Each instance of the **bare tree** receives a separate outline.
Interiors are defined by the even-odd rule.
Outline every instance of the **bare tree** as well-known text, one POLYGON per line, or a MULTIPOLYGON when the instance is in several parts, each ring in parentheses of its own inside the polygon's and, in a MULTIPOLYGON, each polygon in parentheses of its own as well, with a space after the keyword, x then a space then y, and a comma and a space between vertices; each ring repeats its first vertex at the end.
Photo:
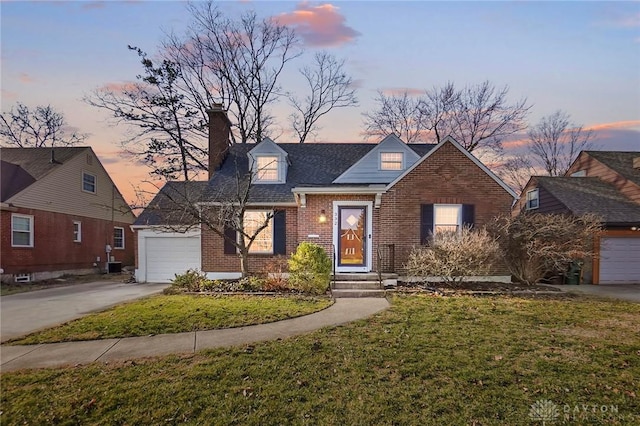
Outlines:
POLYGON ((121 143, 125 151, 138 158, 152 169, 151 174, 168 179, 182 178, 188 180, 207 168, 206 150, 200 144, 206 133, 206 121, 198 118, 198 110, 188 103, 178 85, 181 78, 181 70, 177 63, 164 59, 157 66, 140 48, 129 46, 129 49, 136 52, 140 58, 145 74, 137 76, 138 81, 117 89, 106 87, 96 89, 91 96, 85 97, 86 103, 110 111, 116 121, 132 125, 137 131, 129 138, 121 143))
POLYGON ((518 193, 521 193, 524 189, 531 176, 535 174, 535 170, 528 155, 518 154, 506 159, 502 164, 501 164, 496 167, 496 171, 497 173, 503 181, 518 193))
POLYGON ((378 136, 391 133, 399 134, 407 142, 413 142, 419 139, 437 143, 448 135, 453 136, 469 153, 481 148, 497 151, 501 149, 503 139, 526 128, 525 119, 530 109, 525 98, 510 104, 507 98, 509 87, 497 89, 493 83, 486 81, 476 85, 469 85, 460 90, 455 89, 454 84, 450 82, 441 87, 434 87, 418 98, 411 98, 406 91, 398 96, 386 96, 380 92, 377 99, 378 109, 371 113, 365 113, 365 134, 378 136))
POLYGON ((593 239, 601 229, 600 219, 590 214, 579 216, 574 216, 558 214, 523 213, 515 217, 503 216, 495 219, 488 227, 489 233, 498 241, 500 248, 500 256, 511 273, 518 281, 528 284, 533 284, 552 274, 564 273, 572 262, 582 261, 594 255, 593 250, 593 239))
POLYGON ((9 111, 0 115, 0 136, 5 146, 24 147, 37 147, 72 146, 82 143, 89 135, 80 133, 69 128, 63 114, 55 110, 51 105, 43 106, 37 106, 31 110, 25 105, 19 102, 9 111))
MULTIPOLYGON (((251 248, 259 236, 272 223, 276 206, 260 206, 260 212, 264 213, 258 218, 253 217, 252 223, 248 223, 247 212, 252 210, 251 198, 255 193, 254 179, 258 171, 242 171, 235 160, 235 173, 233 177, 227 176, 217 180, 215 186, 203 181, 199 182, 172 181, 167 183, 160 190, 156 185, 152 185, 159 190, 148 206, 144 207, 144 212, 140 217, 143 222, 148 217, 162 223, 154 228, 167 232, 178 232, 183 233, 193 229, 208 229, 226 242, 236 248, 239 259, 243 278, 249 274, 249 254, 251 248)), ((147 199, 149 191, 138 189, 138 199, 147 199)))
MULTIPOLYGON (((182 63, 184 73, 189 74, 193 72, 197 75, 204 70, 214 77, 214 87, 205 87, 204 90, 217 90, 221 101, 230 106, 230 113, 239 133, 239 142, 245 143, 251 140, 261 141, 266 134, 271 117, 268 112, 268 106, 282 94, 279 78, 287 63, 301 55, 298 39, 293 29, 279 24, 273 19, 259 19, 254 11, 246 12, 237 20, 226 18, 212 1, 200 5, 192 4, 188 6, 193 22, 185 39, 181 42, 177 36, 170 37, 167 44, 168 52, 189 57, 189 61, 182 63)), ((212 76, 205 79, 211 81, 212 76)))
POLYGON ((365 136, 380 138, 392 134, 396 135, 407 143, 412 143, 424 140, 428 134, 428 126, 425 115, 421 106, 423 101, 421 97, 414 97, 406 90, 398 95, 385 95, 382 91, 378 91, 375 101, 377 104, 377 109, 371 112, 365 112, 364 115, 365 136))
POLYGON ((507 85, 501 89, 497 89, 494 84, 487 80, 477 85, 466 86, 459 94, 453 116, 453 135, 456 139, 467 151, 472 152, 479 148, 483 148, 498 151, 502 149, 502 140, 507 136, 520 132, 526 128, 525 119, 530 109, 525 98, 510 104, 507 98, 509 89, 507 85))
POLYGON ((543 117, 538 124, 529 130, 529 149, 536 162, 542 167, 549 176, 561 176, 565 174, 574 160, 581 151, 593 148, 592 140, 593 134, 591 130, 585 130, 580 126, 576 126, 572 124, 568 113, 559 110, 550 115, 543 117))
POLYGON ((298 137, 300 143, 304 143, 309 135, 316 129, 318 120, 334 108, 354 106, 358 104, 352 79, 344 71, 344 60, 340 61, 326 52, 318 52, 314 57, 314 66, 301 69, 300 71, 305 78, 310 90, 309 95, 301 102, 294 94, 289 94, 289 100, 295 111, 291 116, 292 126, 298 137))
MULTIPOLYGON (((247 12, 237 19, 227 18, 215 5, 213 1, 189 4, 188 9, 191 15, 191 23, 185 35, 167 33, 155 62, 135 48, 141 56, 144 73, 135 84, 121 92, 98 90, 86 99, 90 104, 107 109, 117 121, 130 124, 140 129, 125 143, 129 151, 152 168, 152 173, 170 178, 180 175, 186 178, 203 169, 203 157, 207 152, 206 135, 207 110, 215 104, 225 104, 232 126, 231 143, 259 142, 268 135, 276 119, 270 112, 270 105, 288 95, 282 86, 282 73, 288 64, 303 53, 293 29, 279 24, 273 19, 259 19, 255 12, 247 12), (158 160, 164 156, 171 161, 164 168, 158 160)), ((307 68, 302 71, 310 86, 311 93, 305 102, 297 102, 302 115, 295 125, 301 130, 300 141, 303 142, 316 127, 317 121, 331 109, 356 104, 350 78, 345 74, 343 64, 329 55, 317 57, 315 66, 319 69, 307 68)))

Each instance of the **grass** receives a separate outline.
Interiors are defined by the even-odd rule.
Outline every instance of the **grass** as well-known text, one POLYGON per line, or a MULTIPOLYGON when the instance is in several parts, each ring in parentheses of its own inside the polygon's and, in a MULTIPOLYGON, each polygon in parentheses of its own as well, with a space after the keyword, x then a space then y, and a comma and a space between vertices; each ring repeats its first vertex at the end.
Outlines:
POLYGON ((557 406, 559 418, 546 424, 640 424, 640 304, 546 295, 545 299, 496 297, 437 297, 416 295, 394 297, 390 309, 369 319, 281 341, 268 342, 248 348, 240 347, 208 351, 184 357, 174 356, 114 365, 93 365, 73 368, 25 371, 5 373, 0 377, 2 388, 0 421, 4 424, 228 424, 251 425, 274 424, 366 425, 375 424, 442 425, 520 425, 543 424, 530 418, 532 404, 546 399, 557 406))
POLYGON ((195 331, 234 327, 271 322, 319 311, 329 306, 331 301, 325 298, 277 296, 209 296, 187 295, 159 295, 119 305, 105 311, 89 315, 62 325, 31 334, 24 338, 11 340, 11 344, 30 344, 115 338, 195 331))

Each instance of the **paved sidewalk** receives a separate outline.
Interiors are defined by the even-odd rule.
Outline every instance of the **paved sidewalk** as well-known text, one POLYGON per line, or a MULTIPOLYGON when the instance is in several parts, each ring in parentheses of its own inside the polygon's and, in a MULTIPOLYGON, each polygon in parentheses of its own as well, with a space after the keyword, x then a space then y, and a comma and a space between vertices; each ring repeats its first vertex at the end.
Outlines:
POLYGON ((132 359, 182 353, 193 353, 200 350, 228 346, 240 345, 299 335, 325 327, 339 325, 368 317, 389 307, 388 301, 384 298, 340 298, 330 307, 322 311, 304 316, 267 324, 227 329, 115 339, 21 346, 0 346, 0 370, 3 372, 27 368, 54 367, 132 359))
POLYGON ((640 284, 607 284, 595 285, 585 284, 583 285, 548 285, 551 287, 557 288, 563 291, 583 294, 587 294, 623 300, 635 302, 640 302, 640 284))

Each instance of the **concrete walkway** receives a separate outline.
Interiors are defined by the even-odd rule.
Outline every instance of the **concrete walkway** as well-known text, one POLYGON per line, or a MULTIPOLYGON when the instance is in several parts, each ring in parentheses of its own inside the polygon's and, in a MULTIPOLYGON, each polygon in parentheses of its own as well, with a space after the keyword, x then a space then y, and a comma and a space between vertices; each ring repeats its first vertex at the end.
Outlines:
POLYGON ((551 287, 557 288, 563 291, 582 294, 586 294, 635 302, 640 302, 640 284, 604 284, 600 285, 548 285, 551 287))
POLYGON ((304 316, 267 324, 227 329, 116 339, 21 346, 0 346, 0 370, 4 372, 18 369, 69 366, 99 362, 117 361, 182 353, 193 353, 200 350, 228 346, 241 345, 299 335, 325 327, 339 325, 368 317, 389 307, 388 301, 384 298, 345 298, 336 300, 334 304, 325 310, 304 316))

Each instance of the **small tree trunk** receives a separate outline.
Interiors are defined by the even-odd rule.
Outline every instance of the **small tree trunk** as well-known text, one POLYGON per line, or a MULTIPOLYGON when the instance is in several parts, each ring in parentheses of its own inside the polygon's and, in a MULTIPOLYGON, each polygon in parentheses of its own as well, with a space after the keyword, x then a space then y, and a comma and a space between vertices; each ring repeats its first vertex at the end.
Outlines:
POLYGON ((240 257, 240 261, 242 277, 244 278, 248 276, 249 275, 248 270, 248 253, 244 249, 241 253, 240 257))

